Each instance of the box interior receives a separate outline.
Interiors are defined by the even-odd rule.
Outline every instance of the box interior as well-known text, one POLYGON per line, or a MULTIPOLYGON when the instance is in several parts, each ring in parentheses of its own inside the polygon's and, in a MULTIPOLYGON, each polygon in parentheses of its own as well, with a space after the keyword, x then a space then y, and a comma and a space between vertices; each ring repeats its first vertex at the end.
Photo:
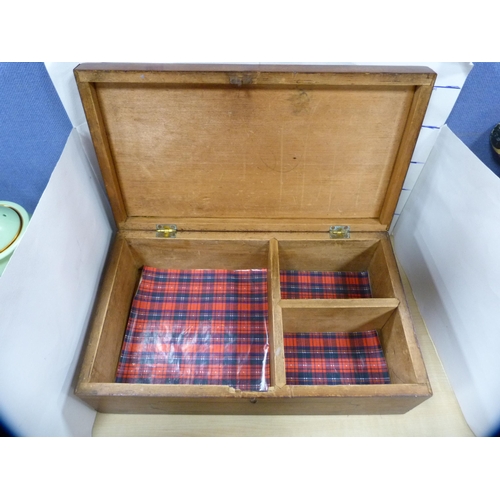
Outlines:
MULTIPOLYGON (((142 267, 146 265, 163 269, 268 269, 269 288, 269 320, 270 344, 274 351, 279 351, 283 341, 283 332, 347 332, 377 330, 387 363, 392 384, 412 384, 417 382, 404 329, 400 318, 398 293, 393 286, 381 239, 305 241, 297 240, 242 239, 161 239, 136 237, 125 242, 120 252, 115 283, 109 297, 109 310, 103 323, 101 336, 92 367, 90 383, 114 383, 119 358, 131 304, 139 282, 142 267), (279 293, 279 269, 288 270, 323 271, 369 271, 373 299, 320 299, 282 300, 279 293)), ((284 377, 278 373, 283 364, 282 353, 271 357, 271 387, 284 377)))

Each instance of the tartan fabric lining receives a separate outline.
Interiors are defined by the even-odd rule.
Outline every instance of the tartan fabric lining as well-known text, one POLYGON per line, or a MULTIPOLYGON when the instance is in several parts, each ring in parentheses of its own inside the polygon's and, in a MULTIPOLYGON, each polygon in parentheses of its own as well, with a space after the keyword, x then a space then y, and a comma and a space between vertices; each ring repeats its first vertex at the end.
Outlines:
POLYGON ((280 272, 281 295, 283 299, 333 299, 356 298, 372 298, 369 276, 368 271, 358 272, 336 272, 314 271, 301 271, 289 270, 280 272))
MULTIPOLYGON (((163 270, 145 266, 132 306, 116 376, 116 382, 127 383, 227 385, 241 390, 267 391, 269 386, 267 270, 163 270)), ((285 334, 285 358, 288 384, 299 385, 388 383, 389 379, 382 350, 376 332, 352 333, 315 333, 285 334)), ((281 271, 280 278, 283 298, 291 299, 306 298, 371 298, 368 273, 297 271, 281 271)))
POLYGON ((267 391, 269 383, 267 316, 267 272, 263 270, 161 270, 149 267, 144 267, 139 287, 133 302, 115 382, 142 383, 228 385, 242 390, 267 391))
MULTIPOLYGON (((390 383, 386 361, 376 331, 337 333, 284 333, 285 364, 287 384, 294 385, 380 384, 390 383)), ((282 299, 323 299, 372 298, 368 272, 327 272, 305 271, 282 271, 280 277, 282 299)))
POLYGON ((287 385, 328 385, 351 384, 386 384, 390 381, 386 363, 376 330, 350 333, 288 333, 284 334, 286 374, 287 385))

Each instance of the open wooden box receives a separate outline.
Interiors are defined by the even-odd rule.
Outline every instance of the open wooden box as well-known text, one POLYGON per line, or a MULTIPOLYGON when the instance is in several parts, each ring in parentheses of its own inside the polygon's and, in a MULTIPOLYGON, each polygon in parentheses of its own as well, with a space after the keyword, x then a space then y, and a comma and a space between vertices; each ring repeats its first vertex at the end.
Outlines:
POLYGON ((100 412, 131 413, 268 414, 380 414, 405 413, 432 395, 387 233, 433 87, 436 74, 425 68, 308 66, 161 65, 82 65, 74 71, 118 230, 102 280, 76 394, 100 412), (130 308, 144 266, 177 269, 268 269, 270 387, 266 392, 244 391, 225 386, 115 383, 115 376, 130 308), (391 384, 287 386, 282 332, 347 332, 377 329, 388 367, 391 384), (282 300, 280 290, 280 270, 369 271, 372 299, 330 299, 282 300), (348 235, 339 226, 350 226, 348 235))

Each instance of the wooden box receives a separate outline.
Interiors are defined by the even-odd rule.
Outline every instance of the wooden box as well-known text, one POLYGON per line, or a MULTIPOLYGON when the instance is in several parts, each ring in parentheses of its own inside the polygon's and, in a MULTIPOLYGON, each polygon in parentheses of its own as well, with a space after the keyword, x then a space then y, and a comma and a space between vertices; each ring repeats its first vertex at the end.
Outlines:
POLYGON ((162 65, 83 65, 74 71, 118 230, 101 283, 76 394, 99 412, 128 413, 245 414, 387 414, 407 412, 433 395, 416 339, 387 231, 400 193, 436 76, 426 68, 310 66, 162 65), (180 269, 238 269, 267 268, 269 297, 270 389, 265 392, 242 391, 226 386, 180 385, 115 383, 115 375, 133 297, 144 265, 180 269), (317 331, 353 331, 377 329, 392 383, 378 385, 287 386, 282 332, 317 331), (369 270, 373 299, 305 300, 281 300, 279 269, 347 271, 369 270), (337 226, 350 226, 347 235, 337 226))

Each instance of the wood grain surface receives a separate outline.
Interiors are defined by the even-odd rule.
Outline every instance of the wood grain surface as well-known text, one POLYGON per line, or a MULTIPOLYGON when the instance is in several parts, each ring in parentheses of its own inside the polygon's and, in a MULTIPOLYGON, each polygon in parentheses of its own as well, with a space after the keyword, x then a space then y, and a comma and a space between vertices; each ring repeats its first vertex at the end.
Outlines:
POLYGON ((337 224, 346 219, 367 229, 386 229, 392 217, 434 82, 435 74, 424 68, 367 68, 328 66, 203 66, 161 65, 157 66, 85 65, 77 68, 75 72, 93 139, 117 223, 132 227, 135 219, 149 217, 164 218, 163 223, 182 223, 199 230, 211 225, 214 230, 257 230, 250 221, 261 220, 272 230, 297 230, 293 221, 309 221, 316 226, 324 220, 337 224))

